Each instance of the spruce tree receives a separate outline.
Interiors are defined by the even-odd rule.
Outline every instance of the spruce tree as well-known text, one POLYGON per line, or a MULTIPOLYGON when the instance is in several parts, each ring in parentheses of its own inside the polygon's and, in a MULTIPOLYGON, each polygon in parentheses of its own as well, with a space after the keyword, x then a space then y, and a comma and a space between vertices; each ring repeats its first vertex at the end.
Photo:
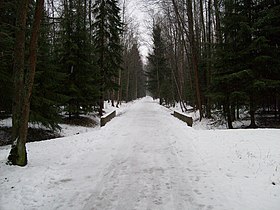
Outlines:
POLYGON ((50 23, 45 13, 45 15, 42 21, 42 26, 40 32, 40 37, 38 45, 38 56, 37 67, 34 84, 33 92, 31 100, 31 104, 30 121, 34 123, 40 123, 46 127, 53 130, 60 129, 58 124, 60 121, 61 107, 66 100, 68 98, 60 93, 60 91, 65 78, 65 74, 60 71, 58 64, 56 55, 53 48, 50 36, 51 30, 50 23))
POLYGON ((257 3, 254 7, 254 18, 255 20, 253 25, 254 29, 254 38, 251 46, 251 50, 254 56, 253 65, 256 71, 256 75, 259 79, 258 83, 254 86, 258 85, 257 91, 259 90, 258 94, 262 93, 262 97, 259 98, 260 103, 270 106, 274 107, 275 112, 275 116, 277 116, 276 109, 277 111, 277 102, 280 98, 279 91, 280 93, 280 59, 279 61, 280 51, 279 47, 280 43, 280 36, 279 38, 280 30, 279 26, 280 24, 280 2, 274 1, 266 1, 262 0, 257 3))
POLYGON ((59 58, 61 66, 60 67, 66 75, 63 88, 61 93, 69 98, 67 99, 66 110, 71 118, 73 116, 77 117, 82 113, 86 113, 91 110, 93 105, 96 103, 98 92, 97 86, 98 86, 97 82, 98 74, 93 55, 93 50, 90 39, 89 26, 87 15, 85 10, 86 6, 85 2, 81 0, 74 1, 64 1, 63 19, 61 23, 60 39, 61 43, 59 51, 59 58))
MULTIPOLYGON (((129 86, 128 95, 127 101, 135 100, 136 99, 145 96, 145 83, 143 66, 138 47, 138 45, 135 40, 135 42, 131 48, 128 52, 125 59, 127 60, 127 68, 126 70, 130 72, 129 82, 129 86)), ((126 84, 124 81, 124 86, 126 86, 126 84)), ((128 78, 126 77, 125 77, 123 78, 128 78)))
POLYGON ((149 53, 148 61, 149 61, 147 74, 148 78, 148 90, 152 93, 153 97, 161 99, 160 100, 160 104, 162 104, 165 100, 165 104, 166 103, 171 100, 172 96, 170 85, 172 82, 172 78, 171 71, 168 67, 166 56, 166 48, 162 36, 161 32, 161 28, 159 24, 155 24, 153 28, 153 51, 150 55, 149 53))
POLYGON ((225 10, 224 18, 222 22, 223 26, 222 32, 224 33, 224 40, 218 47, 217 51, 216 70, 214 74, 212 92, 212 98, 219 101, 223 105, 225 114, 227 118, 229 128, 232 128, 232 109, 234 109, 234 100, 239 100, 244 99, 244 94, 247 94, 249 84, 251 84, 254 78, 253 71, 251 67, 251 55, 248 49, 251 43, 251 21, 247 11, 248 8, 244 8, 245 5, 240 1, 236 2, 230 1, 226 1, 224 6, 225 10))
POLYGON ((0 12, 1 10, 0 17, 0 117, 2 115, 6 116, 11 114, 12 102, 12 83, 13 61, 13 54, 15 38, 16 6, 17 5, 15 0, 2 0, 0 3, 0 12))
POLYGON ((229 128, 232 128, 231 121, 232 123, 232 113, 236 104, 240 104, 249 106, 249 111, 251 118, 251 122, 250 127, 256 127, 255 118, 255 113, 260 106, 264 98, 268 95, 273 96, 277 101, 277 92, 279 89, 279 51, 278 47, 279 43, 279 39, 277 34, 279 34, 279 3, 272 1, 247 1, 225 1, 224 9, 225 13, 222 21, 224 38, 223 42, 218 47, 216 65, 216 71, 214 75, 212 90, 212 95, 215 99, 219 99, 224 106, 224 110, 227 116, 229 128))
POLYGON ((122 25, 120 15, 120 9, 117 4, 117 0, 96 0, 96 1, 93 7, 93 13, 95 16, 95 21, 93 25, 93 41, 95 48, 99 73, 99 82, 98 82, 100 94, 99 105, 99 111, 100 117, 103 113, 104 95, 105 91, 117 90, 118 86, 115 79, 118 75, 119 69, 121 68, 122 56, 122 49, 120 41, 122 30, 122 25))

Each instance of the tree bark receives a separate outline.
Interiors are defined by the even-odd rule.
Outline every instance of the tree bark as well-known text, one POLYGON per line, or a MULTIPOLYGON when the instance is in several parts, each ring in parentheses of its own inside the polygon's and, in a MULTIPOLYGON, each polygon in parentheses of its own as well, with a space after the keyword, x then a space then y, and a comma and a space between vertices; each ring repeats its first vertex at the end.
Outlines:
MULTIPOLYGON (((212 1, 210 0, 208 0, 208 19, 207 36, 207 67, 206 76, 207 88, 208 90, 211 84, 211 79, 212 75, 211 64, 212 57, 210 56, 212 55, 211 44, 212 43, 211 36, 212 31, 211 30, 211 13, 212 1)), ((211 117, 211 106, 210 97, 206 96, 206 104, 205 102, 206 108, 206 117, 209 118, 211 117)))
MULTIPOLYGON (((126 91, 126 102, 130 101, 129 100, 129 94, 130 80, 130 68, 129 70, 127 62, 125 59, 125 67, 127 71, 127 76, 126 91)), ((125 55, 127 55, 126 53, 125 55)))
POLYGON ((40 25, 43 13, 44 5, 44 0, 37 0, 32 31, 31 35, 29 53, 29 64, 25 73, 24 70, 25 32, 29 0, 21 0, 19 8, 18 25, 19 29, 16 36, 15 54, 14 71, 14 85, 15 89, 13 105, 13 125, 12 132, 13 144, 8 159, 9 163, 14 165, 25 166, 27 162, 26 144, 28 128, 28 124, 30 108, 30 101, 35 74, 37 53, 36 51, 37 49, 40 25))
POLYGON ((229 96, 226 97, 225 106, 225 110, 227 119, 228 127, 229 129, 233 129, 232 122, 230 104, 229 96))
POLYGON ((218 0, 214 0, 215 13, 216 25, 216 34, 217 42, 218 44, 222 43, 221 25, 220 24, 220 11, 218 3, 218 0))
POLYGON ((198 59, 197 44, 195 40, 194 28, 194 24, 192 6, 192 2, 191 0, 187 0, 187 8, 188 26, 189 30, 188 32, 183 22, 182 17, 181 17, 179 12, 177 3, 173 0, 172 1, 175 12, 176 17, 179 23, 179 27, 182 27, 181 31, 182 30, 185 32, 188 39, 190 43, 191 51, 191 57, 194 74, 196 93, 196 103, 198 107, 198 109, 200 113, 200 121, 202 118, 202 110, 201 95, 200 84, 198 68, 198 59))
MULTIPOLYGON (((178 7, 177 2, 176 4, 175 0, 172 0, 173 6, 175 11, 176 19, 177 19, 178 29, 177 26, 174 32, 174 37, 178 37, 178 39, 180 38, 180 34, 181 34, 182 40, 187 58, 188 60, 188 49, 186 41, 184 36, 184 32, 188 40, 189 40, 189 35, 187 30, 184 24, 185 20, 181 17, 178 7), (179 33, 180 32, 182 33, 179 33), (176 35, 178 36, 175 36, 176 35)), ((179 80, 177 83, 178 92, 180 95, 180 103, 181 108, 183 106, 186 111, 187 109, 184 103, 182 94, 180 91, 179 84, 179 80), (181 103, 182 105, 181 107, 181 103)), ((192 82, 191 69, 190 67, 189 73, 190 81, 189 79, 190 85, 190 91, 192 91, 192 82)), ((178 47, 177 46, 176 38, 173 38, 176 40, 174 41, 175 47, 175 59, 179 59, 178 58, 178 56, 176 52, 178 47)), ((175 60, 175 64, 177 72, 178 74, 178 65, 176 60, 175 60)), ((175 77, 176 79, 176 76, 175 77)))
POLYGON ((200 0, 200 11, 201 21, 203 32, 202 43, 203 41, 202 45, 205 45, 206 43, 205 44, 206 40, 206 30, 204 18, 204 13, 203 4, 202 0, 200 0))
POLYGON ((27 164, 27 156, 26 152, 25 143, 20 139, 20 135, 19 131, 21 123, 21 112, 22 96, 21 96, 24 83, 24 63, 25 41, 25 35, 27 15, 28 6, 29 0, 18 0, 18 15, 16 24, 17 28, 16 34, 14 56, 13 75, 14 91, 13 96, 12 119, 12 138, 13 142, 11 150, 8 159, 9 163, 15 165, 19 165, 23 166, 27 164))
POLYGON ((121 98, 122 88, 122 82, 121 84, 122 76, 122 71, 120 68, 118 75, 119 73, 118 81, 118 85, 119 87, 117 93, 117 102, 116 107, 118 108, 121 102, 121 98))
POLYGON ((192 56, 191 54, 195 80, 196 94, 196 99, 198 107, 198 109, 200 113, 200 121, 202 118, 202 111, 201 94, 198 68, 198 64, 197 45, 195 39, 194 32, 193 19, 192 2, 191 0, 187 0, 187 12, 189 28, 189 34, 192 56))
POLYGON ((255 120, 255 116, 256 108, 255 101, 254 103, 255 98, 254 96, 250 96, 250 111, 249 111, 251 122, 249 126, 251 128, 256 128, 257 126, 255 120))

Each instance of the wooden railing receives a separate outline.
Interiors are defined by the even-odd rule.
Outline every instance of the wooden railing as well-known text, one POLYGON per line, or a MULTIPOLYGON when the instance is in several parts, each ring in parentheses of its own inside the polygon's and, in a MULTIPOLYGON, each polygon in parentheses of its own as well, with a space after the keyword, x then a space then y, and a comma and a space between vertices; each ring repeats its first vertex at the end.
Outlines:
POLYGON ((110 113, 105 115, 100 118, 100 124, 101 128, 103 125, 104 127, 106 123, 107 123, 116 116, 116 111, 114 111, 110 112, 110 113))
POLYGON ((177 112, 178 111, 174 111, 174 112, 173 116, 183 121, 184 122, 186 122, 188 126, 192 127, 193 121, 192 117, 186 116, 185 114, 177 112))

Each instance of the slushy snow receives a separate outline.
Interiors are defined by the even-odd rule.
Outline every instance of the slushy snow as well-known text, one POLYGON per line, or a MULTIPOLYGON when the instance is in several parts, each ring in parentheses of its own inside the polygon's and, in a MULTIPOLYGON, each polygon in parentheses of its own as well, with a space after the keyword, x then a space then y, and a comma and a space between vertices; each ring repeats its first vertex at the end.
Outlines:
POLYGON ((280 130, 274 129, 239 130, 196 130, 170 115, 171 111, 159 105, 147 96, 133 104, 111 121, 104 127, 81 134, 57 139, 27 144, 29 162, 26 167, 9 166, 5 164, 10 148, 9 146, 0 147, 0 210, 60 209, 87 210, 102 210, 113 209, 122 210, 143 209, 178 210, 186 209, 193 210, 199 209, 238 210, 280 210, 280 130))

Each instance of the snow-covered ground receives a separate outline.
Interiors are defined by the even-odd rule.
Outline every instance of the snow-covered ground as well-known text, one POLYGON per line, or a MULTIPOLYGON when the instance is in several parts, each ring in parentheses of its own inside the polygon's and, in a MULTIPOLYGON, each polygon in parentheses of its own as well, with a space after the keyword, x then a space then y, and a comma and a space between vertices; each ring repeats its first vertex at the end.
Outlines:
MULTIPOLYGON (((76 135, 94 131, 99 129, 100 121, 100 117, 98 117, 96 113, 90 113, 86 115, 80 115, 83 117, 89 118, 96 122, 96 126, 92 127, 79 126, 75 125, 65 124, 59 124, 61 130, 56 132, 60 135, 64 137, 76 135)), ((122 102, 118 109, 117 107, 113 107, 110 102, 106 101, 104 103, 104 110, 105 114, 109 113, 115 110, 117 110, 117 115, 120 115, 126 112, 126 111, 130 106, 138 101, 139 100, 137 100, 130 102, 126 103, 122 102)), ((7 118, 5 119, 0 119, 0 127, 12 127, 12 118, 7 118)), ((29 123, 29 127, 33 128, 42 129, 49 129, 38 123, 29 123)), ((1 140, 1 135, 0 138, 1 140)))
POLYGON ((195 130, 172 116, 170 110, 158 105, 151 98, 147 97, 134 103, 105 126, 86 133, 53 140, 31 143, 27 144, 29 161, 25 168, 5 165, 10 146, 0 147, 0 210, 41 209, 86 209, 116 209, 120 210, 141 209, 188 209, 261 210, 278 210, 280 206, 280 130, 275 129, 237 130, 195 130))
MULTIPOLYGON (((182 113, 182 109, 179 103, 176 103, 174 107, 167 107, 172 111, 176 111, 193 118, 193 128, 197 130, 202 130, 223 129, 228 129, 227 121, 226 120, 222 114, 223 113, 219 110, 212 111, 212 119, 204 118, 200 121, 199 118, 200 118, 198 110, 194 111, 192 106, 186 105, 186 107, 188 111, 182 113)), ((250 118, 249 112, 243 108, 239 110, 240 114, 239 115, 241 119, 232 122, 233 128, 244 128, 249 126, 250 125, 250 121, 249 116, 250 118)))
MULTIPOLYGON (((91 118, 93 120, 97 123, 97 126, 95 127, 86 127, 73 125, 65 124, 59 124, 59 125, 61 128, 61 130, 59 134, 61 136, 71 136, 79 134, 81 134, 94 131, 99 129, 100 122, 100 118, 96 116, 96 114, 89 113, 88 115, 83 115, 83 117, 91 118)), ((110 104, 108 101, 105 101, 104 106, 105 115, 115 110, 117 110, 117 115, 121 115, 121 114, 125 113, 128 108, 129 107, 133 104, 137 102, 139 100, 137 100, 130 102, 126 103, 122 103, 119 108, 111 106, 111 102, 110 104)), ((0 120, 0 124, 1 126, 1 122, 0 120)), ((31 125, 29 126, 33 126, 35 125, 31 125)))

